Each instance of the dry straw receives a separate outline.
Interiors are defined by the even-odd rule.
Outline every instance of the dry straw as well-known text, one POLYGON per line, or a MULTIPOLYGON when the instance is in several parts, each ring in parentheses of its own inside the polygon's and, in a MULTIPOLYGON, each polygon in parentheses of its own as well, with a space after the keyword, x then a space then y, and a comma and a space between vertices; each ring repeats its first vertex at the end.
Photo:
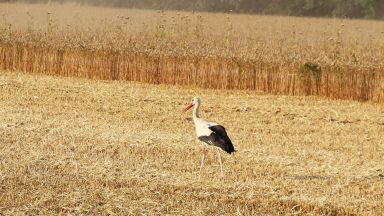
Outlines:
POLYGON ((214 90, 176 88, 169 86, 110 81, 98 82, 91 80, 66 78, 10 72, 0 75, 0 102, 0 215, 56 215, 61 214, 90 215, 188 215, 192 214, 203 215, 379 215, 383 212, 384 170, 382 159, 384 151, 383 132, 384 119, 383 106, 348 101, 319 100, 309 97, 290 97, 250 94, 246 91, 223 91, 219 94, 214 90), (178 114, 183 106, 196 94, 201 95, 203 100, 201 115, 225 126, 238 152, 234 155, 225 155, 225 178, 220 180, 219 167, 216 151, 208 150, 206 164, 199 177, 201 146, 196 140, 191 114, 178 114))

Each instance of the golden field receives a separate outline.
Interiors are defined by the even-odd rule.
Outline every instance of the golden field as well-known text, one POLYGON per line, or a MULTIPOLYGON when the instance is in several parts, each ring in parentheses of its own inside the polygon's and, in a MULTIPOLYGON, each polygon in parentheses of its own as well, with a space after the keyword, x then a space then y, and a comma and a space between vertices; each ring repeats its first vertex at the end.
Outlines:
POLYGON ((315 97, 272 96, 237 90, 228 91, 208 90, 120 81, 101 81, 47 76, 2 71, 0 78, 0 215, 50 215, 54 214, 151 215, 247 215, 381 215, 384 211, 382 203, 384 198, 384 106, 377 104, 322 99, 315 97), (196 140, 191 114, 179 112, 196 95, 202 96, 201 116, 225 125, 237 151, 235 155, 225 157, 225 177, 221 180, 216 152, 212 150, 208 153, 207 163, 199 177, 198 172, 201 152, 200 145, 196 140))
POLYGON ((169 84, 216 89, 239 89, 260 91, 273 94, 296 95, 318 95, 330 98, 349 99, 364 101, 384 102, 384 22, 377 21, 282 17, 199 13, 101 8, 74 5, 42 4, 2 4, 0 6, 0 69, 97 79, 138 81, 156 84, 169 84))

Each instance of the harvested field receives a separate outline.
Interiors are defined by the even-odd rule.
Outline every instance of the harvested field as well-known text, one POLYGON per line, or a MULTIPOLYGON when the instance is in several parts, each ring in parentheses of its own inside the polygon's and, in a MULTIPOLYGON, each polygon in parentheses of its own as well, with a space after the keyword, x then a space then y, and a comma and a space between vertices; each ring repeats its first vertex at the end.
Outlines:
POLYGON ((304 214, 313 215, 379 215, 383 213, 384 185, 384 106, 377 104, 320 99, 316 97, 297 97, 260 95, 250 91, 223 91, 142 84, 120 81, 102 81, 34 75, 14 72, 0 72, 0 215, 34 214, 105 214, 188 215, 192 212, 197 215, 275 215, 279 214, 290 215, 304 214), (195 94, 202 97, 202 116, 225 125, 238 151, 235 155, 225 158, 226 177, 219 179, 219 166, 214 150, 209 153, 207 163, 200 177, 197 174, 200 156, 200 146, 196 141, 190 113, 181 115, 180 110, 195 94))
POLYGON ((0 4, 0 69, 97 79, 138 81, 155 84, 169 84, 216 89, 237 89, 261 91, 273 94, 296 95, 319 95, 329 98, 350 99, 363 101, 384 102, 384 96, 384 22, 377 21, 301 18, 202 13, 166 12, 143 10, 112 9, 52 4, 41 5, 15 4, 0 4))

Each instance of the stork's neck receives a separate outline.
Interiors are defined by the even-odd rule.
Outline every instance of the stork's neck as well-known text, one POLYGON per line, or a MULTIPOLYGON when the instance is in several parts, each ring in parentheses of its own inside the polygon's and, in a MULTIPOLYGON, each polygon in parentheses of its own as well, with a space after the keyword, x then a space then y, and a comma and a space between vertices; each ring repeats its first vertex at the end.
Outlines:
POLYGON ((193 118, 196 119, 200 118, 199 115, 199 111, 200 103, 196 103, 193 110, 193 118))

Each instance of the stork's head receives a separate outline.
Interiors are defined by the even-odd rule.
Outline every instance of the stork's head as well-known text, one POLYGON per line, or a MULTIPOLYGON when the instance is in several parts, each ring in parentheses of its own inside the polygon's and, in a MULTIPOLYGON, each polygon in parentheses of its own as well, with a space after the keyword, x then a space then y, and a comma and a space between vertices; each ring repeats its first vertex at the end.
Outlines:
POLYGON ((183 109, 183 112, 185 112, 192 108, 193 106, 197 106, 200 105, 201 100, 200 99, 200 98, 196 96, 197 97, 194 97, 190 103, 189 103, 187 107, 183 109))

